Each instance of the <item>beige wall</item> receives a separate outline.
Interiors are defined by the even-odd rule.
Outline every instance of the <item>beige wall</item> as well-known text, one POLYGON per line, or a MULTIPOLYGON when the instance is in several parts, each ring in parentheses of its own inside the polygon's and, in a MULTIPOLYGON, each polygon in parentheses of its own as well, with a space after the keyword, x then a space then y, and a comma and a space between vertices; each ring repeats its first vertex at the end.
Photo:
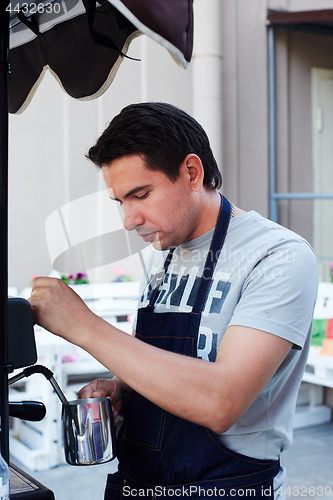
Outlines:
POLYGON ((223 165, 224 193, 239 206, 246 210, 256 210, 266 216, 268 215, 268 107, 267 84, 267 52, 265 19, 266 15, 266 0, 222 0, 222 20, 223 80, 222 88, 223 98, 223 165))
MULTIPOLYGON (((191 113, 192 109, 191 80, 191 67, 186 71, 176 65, 166 50, 146 37, 140 37, 132 43, 129 55, 142 58, 141 62, 125 60, 122 64, 111 87, 100 99, 88 102, 79 102, 66 95, 51 75, 47 74, 29 106, 23 114, 10 116, 9 184, 9 285, 18 287, 19 291, 30 284, 31 275, 48 275, 52 269, 45 236, 45 221, 50 214, 66 203, 104 188, 100 174, 90 162, 83 157, 85 153, 115 114, 119 112, 125 105, 143 100, 156 100, 167 101, 180 107, 191 113)), ((133 279, 139 279, 141 269, 129 269, 133 279)))

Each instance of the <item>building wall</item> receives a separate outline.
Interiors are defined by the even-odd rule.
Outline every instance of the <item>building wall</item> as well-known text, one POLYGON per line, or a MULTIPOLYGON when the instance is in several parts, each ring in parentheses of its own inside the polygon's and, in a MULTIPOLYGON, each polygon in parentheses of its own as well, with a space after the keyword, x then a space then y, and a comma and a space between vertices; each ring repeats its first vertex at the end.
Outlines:
MULTIPOLYGON (((246 210, 256 210, 265 216, 269 216, 269 167, 268 124, 269 114, 268 91, 268 70, 266 9, 305 10, 333 8, 333 0, 256 0, 249 2, 245 0, 222 0, 222 38, 223 64, 222 92, 223 98, 223 159, 222 168, 224 183, 224 193, 246 210)), ((311 66, 332 68, 332 46, 333 40, 330 36, 288 31, 279 28, 276 32, 277 166, 277 190, 281 192, 309 192, 313 191, 311 116, 311 66)), ((312 220, 313 205, 311 201, 280 201, 279 206, 279 221, 299 233, 312 242, 313 231, 312 220)))
MULTIPOLYGON (((96 100, 83 102, 74 100, 64 93, 51 75, 47 74, 28 107, 21 115, 10 115, 9 184, 9 285, 17 287, 19 291, 30 285, 31 275, 48 275, 52 270, 52 263, 49 256, 45 233, 45 222, 50 214, 65 204, 104 188, 101 174, 84 156, 87 150, 95 141, 115 114, 128 104, 148 100, 165 101, 176 105, 191 113, 192 109, 192 93, 191 68, 185 70, 177 66, 166 50, 146 37, 141 37, 133 41, 128 55, 141 58, 141 62, 124 60, 112 85, 102 97, 96 100)), ((142 271, 135 266, 130 266, 127 270, 134 280, 139 278, 142 271)), ((107 275, 104 279, 109 280, 116 275, 107 275)))
MULTIPOLYGON (((311 68, 315 67, 333 69, 333 37, 324 35, 277 29, 276 34, 276 70, 277 92, 277 190, 281 192, 313 192, 312 115, 311 104, 311 68)), ((313 239, 313 203, 309 201, 280 201, 279 206, 279 214, 281 223, 301 234, 312 243, 313 239)))
POLYGON ((222 0, 222 25, 223 77, 222 81, 223 107, 223 163, 222 168, 224 183, 224 192, 239 206, 245 210, 256 210, 266 217, 268 213, 268 106, 267 79, 266 6, 266 0, 222 0))

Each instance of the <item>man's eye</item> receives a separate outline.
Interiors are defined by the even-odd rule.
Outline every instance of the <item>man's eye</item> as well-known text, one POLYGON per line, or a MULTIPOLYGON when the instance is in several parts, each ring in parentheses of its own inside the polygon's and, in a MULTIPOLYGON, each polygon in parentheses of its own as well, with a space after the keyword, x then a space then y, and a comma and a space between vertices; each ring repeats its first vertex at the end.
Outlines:
POLYGON ((140 200, 141 200, 145 199, 148 195, 150 193, 147 192, 142 195, 136 197, 140 200))

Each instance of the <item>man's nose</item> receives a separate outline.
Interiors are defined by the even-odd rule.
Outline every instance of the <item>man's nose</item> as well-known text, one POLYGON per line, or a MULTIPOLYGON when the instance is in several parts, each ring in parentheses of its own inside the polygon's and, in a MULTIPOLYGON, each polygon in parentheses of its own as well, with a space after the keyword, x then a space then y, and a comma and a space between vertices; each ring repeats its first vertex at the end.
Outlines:
POLYGON ((124 226, 126 230, 131 231, 137 227, 138 226, 142 226, 144 223, 144 218, 140 212, 132 207, 124 207, 124 226))

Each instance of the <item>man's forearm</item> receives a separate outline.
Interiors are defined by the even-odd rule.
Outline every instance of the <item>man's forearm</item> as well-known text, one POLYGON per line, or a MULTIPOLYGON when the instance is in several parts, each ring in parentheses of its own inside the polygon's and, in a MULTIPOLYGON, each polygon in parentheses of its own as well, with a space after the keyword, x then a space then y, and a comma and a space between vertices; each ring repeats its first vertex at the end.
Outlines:
POLYGON ((166 351, 149 345, 126 333, 119 330, 100 318, 95 317, 90 325, 86 326, 81 332, 79 341, 74 341, 87 351, 107 368, 114 373, 121 382, 124 393, 128 395, 128 387, 132 388, 157 405, 176 415, 199 424, 211 427, 214 425, 209 421, 215 413, 214 401, 220 398, 220 384, 218 383, 217 368, 215 364, 166 351))
POLYGON ((289 351, 291 346, 290 342, 265 332, 244 327, 230 327, 225 334, 220 346, 215 363, 178 354, 154 347, 117 329, 96 316, 92 330, 85 328, 81 346, 121 379, 127 385, 157 405, 173 414, 218 432, 225 432, 246 411, 270 380, 289 351))

